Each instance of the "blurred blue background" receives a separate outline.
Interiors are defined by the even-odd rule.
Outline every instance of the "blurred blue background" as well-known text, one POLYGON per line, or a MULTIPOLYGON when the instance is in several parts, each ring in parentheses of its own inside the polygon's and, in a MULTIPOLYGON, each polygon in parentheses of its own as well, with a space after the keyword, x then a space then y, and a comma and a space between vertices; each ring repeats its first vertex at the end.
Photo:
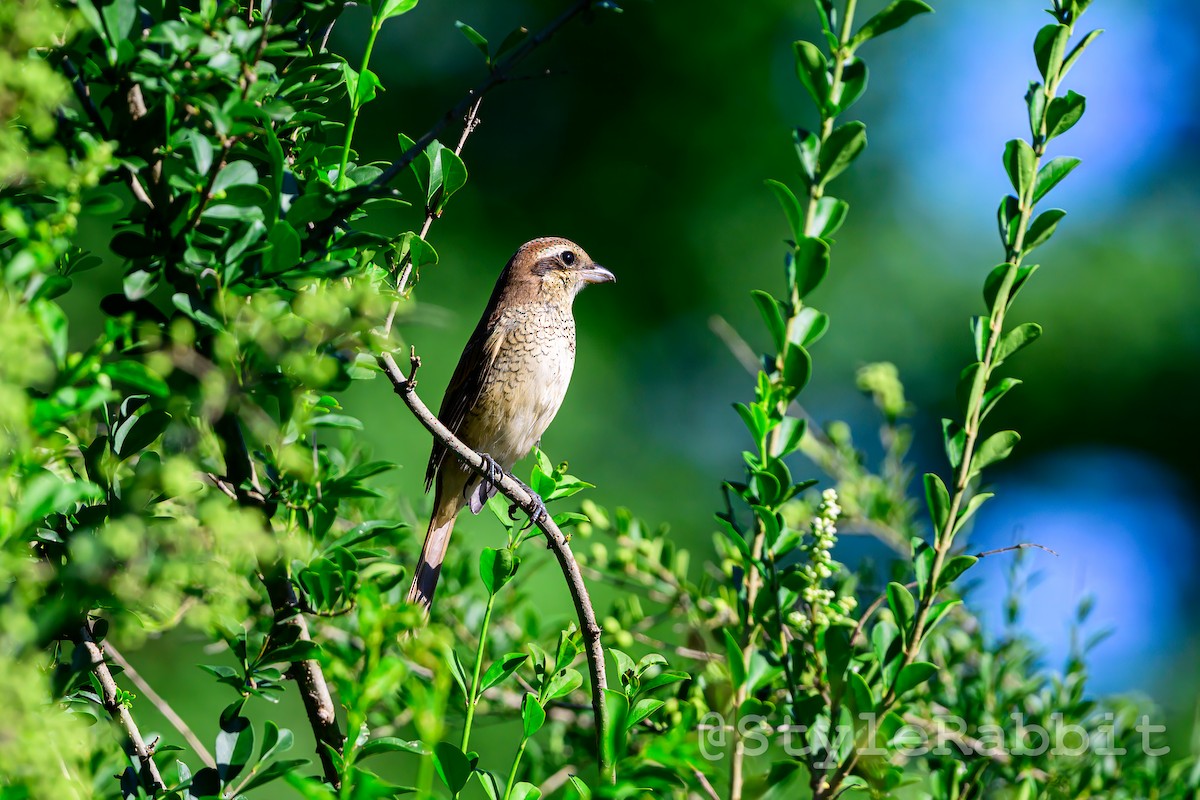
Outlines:
MULTIPOLYGON (((470 181, 430 233, 442 261, 420 275, 416 312, 400 330, 423 356, 422 394, 434 406, 502 266, 519 243, 543 234, 571 237, 620 278, 580 296, 578 365, 564 408, 542 445, 599 487, 590 494, 600 505, 627 506, 654 523, 667 522, 681 545, 708 551, 721 480, 740 474, 743 427, 729 405, 751 393, 751 379, 710 329, 710 317, 721 316, 758 348, 767 345, 749 290, 780 287, 786 225, 763 179, 799 182, 789 128, 814 123, 810 105, 792 71, 790 42, 815 36, 812 5, 799 0, 735 3, 628 0, 626 12, 569 27, 534 56, 529 74, 549 68, 551 76, 504 85, 484 100, 481 125, 465 148, 470 181)), ((988 422, 1023 433, 1014 458, 988 476, 997 498, 984 507, 968 546, 973 551, 1032 540, 1058 552, 1027 554, 1026 612, 1019 624, 1045 645, 1051 666, 1066 658, 1076 606, 1089 595, 1096 601, 1084 635, 1114 629, 1090 659, 1099 690, 1149 693, 1179 729, 1195 714, 1200 655, 1196 610, 1200 431, 1195 414, 1200 387, 1200 148, 1200 6, 1189 0, 1096 0, 1082 27, 1105 29, 1064 85, 1087 96, 1089 110, 1079 126, 1054 143, 1052 155, 1078 155, 1084 162, 1048 199, 1069 212, 1052 242, 1035 254, 1042 268, 1014 306, 1013 319, 1042 323, 1046 333, 1009 371, 1025 382, 988 422)), ((916 407, 915 466, 944 473, 939 419, 951 414, 957 372, 971 360, 967 318, 982 311, 982 277, 1004 257, 995 232, 995 207, 1009 188, 999 160, 1006 139, 1028 135, 1022 95, 1036 71, 1030 43, 1047 18, 1040 0, 932 0, 937 11, 864 48, 871 84, 851 115, 866 122, 871 146, 832 190, 852 206, 838 239, 830 277, 811 300, 833 318, 830 333, 814 348, 815 377, 802 399, 818 421, 847 420, 867 443, 879 420, 854 389, 854 370, 869 361, 895 361, 916 407)), ((370 160, 396 157, 396 130, 417 137, 485 73, 478 53, 453 26, 462 19, 496 43, 518 24, 537 30, 564 2, 427 1, 383 29, 373 65, 387 91, 364 111, 357 147, 370 160)), ((378 484, 413 502, 412 518, 422 531, 429 500, 420 493, 429 438, 379 380, 353 390, 350 408, 364 420, 375 454, 404 465, 378 484)), ((1000 633, 1010 555, 985 559, 969 602, 1000 633)), ((358 62, 368 19, 362 8, 351 10, 334 31, 331 46, 358 62)), ((375 223, 393 231, 420 227, 420 207, 375 223)), ((462 522, 463 530, 491 530, 483 519, 462 522)), ((863 0, 864 17, 884 3, 863 0)))

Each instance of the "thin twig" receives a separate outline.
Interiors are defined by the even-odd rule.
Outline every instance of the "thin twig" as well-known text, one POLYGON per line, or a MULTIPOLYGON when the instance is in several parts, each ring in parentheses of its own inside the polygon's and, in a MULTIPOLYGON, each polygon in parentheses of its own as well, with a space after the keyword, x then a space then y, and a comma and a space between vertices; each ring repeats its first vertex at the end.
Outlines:
POLYGON ((699 768, 692 766, 694 776, 707 796, 713 800, 721 800, 720 796, 704 774, 699 768))
POLYGON ((118 701, 119 690, 105 660, 103 651, 94 639, 91 622, 85 622, 78 635, 78 642, 87 652, 90 665, 90 670, 100 683, 102 690, 101 703, 112 718, 122 726, 128 738, 145 774, 148 774, 151 792, 155 795, 166 787, 157 766, 152 757, 152 751, 145 743, 128 707, 118 701))
POLYGON ((124 673, 130 680, 184 738, 204 763, 209 767, 216 768, 216 761, 195 733, 163 697, 159 695, 131 664, 110 642, 105 645, 106 653, 123 668, 124 673))
POLYGON ((1036 543, 1018 543, 1018 544, 991 550, 975 553, 973 557, 980 559, 1003 553, 1031 548, 1040 549, 1058 558, 1059 553, 1043 545, 1036 543))
POLYGON ((543 533, 561 568, 575 607, 588 661, 601 774, 612 781, 611 766, 606 763, 604 739, 609 723, 604 697, 607 686, 600 628, 582 575, 566 538, 548 514, 539 515, 540 501, 510 474, 502 474, 497 481, 488 460, 463 443, 432 413, 415 392, 415 377, 420 361, 413 350, 410 355, 410 374, 406 378, 389 352, 378 356, 378 362, 400 397, 426 429, 469 468, 492 481, 500 492, 529 516, 543 533))
MULTIPOLYGON (((467 140, 478 126, 480 121, 478 114, 483 97, 479 95, 471 105, 465 117, 463 130, 459 140, 454 150, 456 156, 461 156, 467 140)), ((397 290, 402 296, 405 292, 412 272, 411 248, 402 260, 400 273, 397 283, 397 290)), ((428 205, 426 211, 425 219, 419 235, 422 240, 426 239, 433 222, 440 214, 433 205, 428 205)), ((393 302, 392 309, 389 313, 385 328, 389 331, 397 304, 393 302)))

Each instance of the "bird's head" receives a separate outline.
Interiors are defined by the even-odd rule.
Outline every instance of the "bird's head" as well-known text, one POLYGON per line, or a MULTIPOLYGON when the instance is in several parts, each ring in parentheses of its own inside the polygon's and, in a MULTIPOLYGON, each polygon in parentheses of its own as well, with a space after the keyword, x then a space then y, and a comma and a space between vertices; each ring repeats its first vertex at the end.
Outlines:
POLYGON ((544 300, 569 303, 582 288, 589 284, 615 281, 615 276, 607 269, 595 263, 581 247, 564 238, 549 237, 532 240, 521 246, 509 262, 506 272, 509 284, 531 300, 544 300))

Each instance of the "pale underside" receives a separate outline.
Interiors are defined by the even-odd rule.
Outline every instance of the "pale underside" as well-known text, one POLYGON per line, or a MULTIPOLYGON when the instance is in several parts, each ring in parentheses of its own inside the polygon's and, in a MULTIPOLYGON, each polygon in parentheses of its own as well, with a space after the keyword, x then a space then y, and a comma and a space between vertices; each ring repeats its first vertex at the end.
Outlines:
MULTIPOLYGON (((538 303, 507 309, 495 326, 485 345, 485 358, 491 362, 481 386, 479 398, 467 414, 457 434, 462 441, 476 451, 489 455, 507 472, 537 444, 561 407, 572 375, 575 353, 575 325, 569 310, 538 303), (489 409, 487 414, 474 413, 478 409, 489 409)), ((448 490, 451 482, 460 483, 473 513, 478 513, 491 487, 480 484, 478 478, 468 475, 459 462, 443 462, 444 481, 448 490)))

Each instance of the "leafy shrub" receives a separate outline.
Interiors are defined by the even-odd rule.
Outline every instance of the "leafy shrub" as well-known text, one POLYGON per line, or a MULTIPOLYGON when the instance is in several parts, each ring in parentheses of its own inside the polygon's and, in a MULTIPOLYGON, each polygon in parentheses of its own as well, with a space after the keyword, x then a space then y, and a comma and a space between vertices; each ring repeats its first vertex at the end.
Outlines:
POLYGON ((930 9, 918 0, 898 0, 856 27, 854 2, 816 1, 822 40, 794 44, 796 73, 820 115, 817 129, 794 131, 800 183, 769 181, 790 230, 782 291, 754 292, 772 347, 753 368, 753 398, 734 406, 749 434, 744 474, 726 483, 714 561, 702 563, 632 513, 569 500, 590 486, 538 451, 529 482, 557 514, 533 527, 500 496, 490 502, 506 545, 455 553, 444 574, 450 589, 430 626, 400 600, 415 541, 395 501, 381 499, 370 481, 395 465, 370 459, 340 399, 352 382, 379 376, 421 269, 438 261, 428 233, 469 175, 460 155, 482 101, 541 43, 579 17, 621 9, 611 2, 576 1, 537 35, 520 28, 495 45, 464 23, 458 27, 486 60, 486 76, 443 120, 414 140, 400 131, 394 163, 362 163, 354 148, 357 118, 381 87, 370 66, 377 34, 417 5, 414 0, 373 0, 365 51, 354 66, 325 46, 344 9, 338 0, 150 2, 17 0, 0 8, 0 332, 0 668, 11 681, 0 744, 4 796, 257 797, 285 784, 305 798, 423 796, 793 797, 1193 797, 1200 782, 1195 764, 1156 756, 1145 707, 1089 696, 1082 648, 1057 676, 1015 628, 991 637, 962 603, 956 582, 984 555, 966 552, 961 532, 990 493, 978 489, 980 472, 1008 456, 1020 437, 985 426, 987 415, 1018 382, 999 369, 1041 333, 1036 323, 1010 324, 1011 303, 1036 270, 1025 258, 1052 235, 1064 212, 1035 208, 1079 163, 1047 149, 1081 119, 1086 102, 1063 82, 1096 33, 1075 36, 1087 0, 1056 0, 1033 46, 1040 74, 1028 90, 1030 138, 1009 140, 1002 158, 1013 188, 997 212, 1004 261, 984 279, 984 313, 971 319, 976 355, 957 380, 958 417, 943 421, 948 477, 923 476, 930 531, 910 494, 908 404, 894 366, 868 365, 857 378, 881 414, 882 463, 869 464, 841 422, 818 429, 796 404, 813 370, 810 352, 830 324, 808 297, 830 275, 832 241, 850 209, 829 191, 867 146, 863 123, 843 120, 866 87, 870 43, 930 9), (183 626, 198 633, 231 663, 199 665, 229 693, 215 742, 205 743, 180 719, 166 739, 146 741, 137 720, 147 702, 171 710, 116 649, 183 626), (517 570, 536 568, 542 527, 565 567, 573 563, 559 529, 571 532, 586 581, 621 587, 601 616, 610 685, 601 686, 588 623, 534 604, 517 570), (102 330, 77 332, 56 299, 111 267, 76 244, 82 215, 106 220, 122 288, 102 300, 102 330), (902 555, 884 578, 836 561, 837 527, 848 524, 872 532, 902 555), (415 225, 400 234, 370 233, 369 215, 400 202, 416 204, 415 225), (267 716, 293 682, 312 729, 297 735, 267 716), (471 734, 484 718, 507 724, 513 746, 503 753, 472 751, 471 734), (1018 745, 1034 729, 1073 736, 1086 753, 1018 745), (800 453, 833 479, 833 489, 793 476, 800 453), (455 148, 436 139, 459 117, 465 126, 455 148), (288 757, 298 737, 314 743, 316 759, 288 757), (391 188, 406 171, 418 193, 391 188))

